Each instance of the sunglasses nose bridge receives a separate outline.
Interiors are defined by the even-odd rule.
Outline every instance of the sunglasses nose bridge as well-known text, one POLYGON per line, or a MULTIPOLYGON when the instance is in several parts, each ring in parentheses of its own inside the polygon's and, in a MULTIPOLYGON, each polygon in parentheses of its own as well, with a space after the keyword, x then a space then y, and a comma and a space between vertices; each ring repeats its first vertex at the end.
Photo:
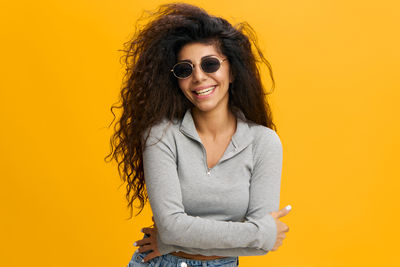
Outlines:
POLYGON ((204 77, 208 74, 202 69, 201 64, 196 64, 198 65, 193 65, 192 68, 192 75, 194 80, 200 80, 204 79, 204 77))

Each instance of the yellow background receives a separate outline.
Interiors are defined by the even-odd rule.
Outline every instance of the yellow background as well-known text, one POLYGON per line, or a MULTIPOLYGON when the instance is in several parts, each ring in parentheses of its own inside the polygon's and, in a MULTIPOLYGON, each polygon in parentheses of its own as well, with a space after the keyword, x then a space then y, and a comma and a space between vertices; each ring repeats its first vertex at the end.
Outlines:
MULTIPOLYGON (((399 1, 350 1, 346 0, 258 1, 199 0, 189 2, 202 6, 211 13, 225 17, 232 22, 247 21, 255 28, 261 46, 272 65, 277 83, 271 98, 275 120, 284 148, 284 162, 281 191, 281 208, 290 203, 294 209, 283 220, 291 229, 279 250, 257 257, 241 257, 241 266, 400 266, 397 253, 399 246, 399 128, 399 46, 399 1)), ((136 219, 127 221, 128 213, 115 162, 108 165, 102 160, 109 151, 109 140, 112 130, 107 128, 113 117, 109 107, 118 100, 123 70, 120 60, 122 44, 132 35, 135 22, 145 9, 153 9, 166 1, 77 1, 3 1, 0 8, 1 40, 0 118, 1 184, 0 190, 1 230, 0 266, 126 266, 134 251, 133 242, 140 238, 140 227, 151 225, 151 215, 148 208, 136 219)))

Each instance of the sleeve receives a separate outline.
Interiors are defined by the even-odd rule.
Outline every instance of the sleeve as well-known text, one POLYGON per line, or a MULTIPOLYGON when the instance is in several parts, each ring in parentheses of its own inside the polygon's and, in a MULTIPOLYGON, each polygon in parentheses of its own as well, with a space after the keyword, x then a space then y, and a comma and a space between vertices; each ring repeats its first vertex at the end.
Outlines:
POLYGON ((175 155, 172 141, 168 142, 168 137, 162 138, 156 134, 152 135, 152 130, 143 151, 143 162, 146 185, 150 203, 159 233, 161 253, 171 252, 172 247, 166 245, 203 250, 213 249, 222 252, 227 249, 235 249, 239 251, 248 248, 266 252, 272 248, 276 240, 276 228, 275 219, 268 213, 279 208, 280 177, 282 162, 282 150, 279 138, 273 130, 269 137, 260 140, 259 148, 254 155, 255 163, 251 179, 249 209, 244 222, 219 221, 187 215, 184 211, 175 155))
POLYGON ((223 256, 227 257, 244 256, 249 256, 264 255, 269 252, 262 249, 250 248, 238 248, 216 249, 209 249, 189 248, 173 245, 166 244, 162 242, 159 236, 157 239, 159 252, 163 255, 168 253, 180 251, 191 254, 197 254, 207 256, 223 256))

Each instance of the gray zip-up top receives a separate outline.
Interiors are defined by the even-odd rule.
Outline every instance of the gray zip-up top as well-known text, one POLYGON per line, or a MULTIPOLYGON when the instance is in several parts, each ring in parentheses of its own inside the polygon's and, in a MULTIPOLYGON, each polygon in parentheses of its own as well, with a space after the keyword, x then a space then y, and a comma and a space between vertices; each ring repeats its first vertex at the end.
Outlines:
POLYGON ((275 219, 268 213, 279 210, 280 187, 282 164, 282 146, 278 135, 271 129, 246 120, 242 112, 238 113, 236 131, 222 157, 214 167, 209 169, 207 165, 206 151, 197 132, 190 109, 188 109, 181 121, 175 120, 170 122, 166 119, 152 127, 143 154, 144 174, 149 199, 158 232, 158 248, 162 255, 175 251, 181 251, 192 254, 227 256, 262 255, 267 253, 275 244, 277 232, 275 219))

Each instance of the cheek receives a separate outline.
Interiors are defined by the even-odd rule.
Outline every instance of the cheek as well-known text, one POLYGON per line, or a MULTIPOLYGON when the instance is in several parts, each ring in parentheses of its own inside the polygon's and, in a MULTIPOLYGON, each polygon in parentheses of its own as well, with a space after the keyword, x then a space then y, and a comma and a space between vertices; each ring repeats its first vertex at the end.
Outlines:
POLYGON ((187 79, 185 80, 180 80, 178 81, 178 85, 181 91, 186 95, 190 94, 189 90, 190 92, 189 83, 187 79))
POLYGON ((231 79, 229 72, 224 72, 222 73, 216 77, 220 83, 226 85, 224 84, 229 84, 231 79))
POLYGON ((183 80, 179 79, 178 81, 178 85, 181 90, 184 91, 185 91, 185 88, 187 88, 187 84, 186 80, 183 80))
POLYGON ((216 73, 219 80, 224 82, 228 81, 229 83, 230 77, 230 69, 228 68, 222 68, 224 69, 220 69, 222 70, 216 73))

